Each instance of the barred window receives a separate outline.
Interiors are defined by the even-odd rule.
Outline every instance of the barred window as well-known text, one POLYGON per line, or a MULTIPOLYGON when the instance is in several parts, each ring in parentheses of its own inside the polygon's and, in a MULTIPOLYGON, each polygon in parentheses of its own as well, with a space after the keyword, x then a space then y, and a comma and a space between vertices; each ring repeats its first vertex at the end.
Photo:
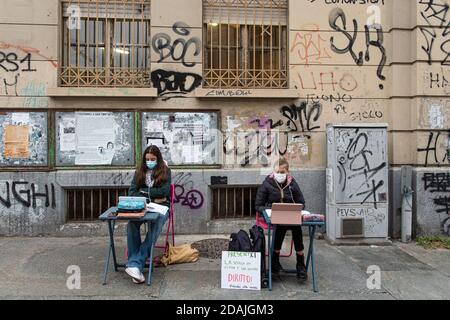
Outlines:
POLYGON ((82 87, 86 86, 99 87, 150 87, 150 0, 63 0, 62 5, 63 12, 62 57, 59 79, 61 86, 75 86, 82 87))
POLYGON ((204 37, 206 41, 204 59, 204 87, 215 88, 288 88, 287 71, 287 27, 288 5, 287 0, 204 0, 204 37))

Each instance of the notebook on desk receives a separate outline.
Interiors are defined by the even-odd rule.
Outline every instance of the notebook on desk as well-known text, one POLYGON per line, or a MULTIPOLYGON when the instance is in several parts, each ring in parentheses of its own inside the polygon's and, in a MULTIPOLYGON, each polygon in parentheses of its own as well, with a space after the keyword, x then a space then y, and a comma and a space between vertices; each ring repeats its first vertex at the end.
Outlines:
POLYGON ((161 205, 154 203, 150 203, 146 205, 148 211, 158 213, 164 215, 166 215, 169 210, 170 209, 166 206, 161 205))
POLYGON ((304 206, 301 204, 294 204, 280 203, 278 204, 273 204, 270 215, 271 220, 271 224, 278 225, 302 225, 302 210, 304 206))

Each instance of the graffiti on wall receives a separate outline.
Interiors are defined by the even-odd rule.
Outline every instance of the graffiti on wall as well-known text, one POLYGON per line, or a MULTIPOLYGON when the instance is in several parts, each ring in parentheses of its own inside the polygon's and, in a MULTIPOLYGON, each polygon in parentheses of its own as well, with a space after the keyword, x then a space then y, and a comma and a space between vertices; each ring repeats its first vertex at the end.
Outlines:
POLYGON ((279 145, 280 135, 287 136, 287 132, 277 133, 270 132, 271 130, 264 129, 262 130, 250 130, 227 132, 224 138, 223 148, 226 159, 226 164, 238 164, 243 167, 246 167, 250 165, 255 165, 270 166, 271 157, 276 157, 276 155, 283 156, 287 153, 287 148, 279 145))
POLYGON ((56 185, 48 181, 37 181, 32 178, 19 179, 13 178, 8 178, 5 180, 0 180, 0 233, 14 236, 19 235, 32 235, 44 225, 50 225, 60 220, 57 214, 57 204, 61 201, 59 191, 56 185))
POLYGON ((164 102, 173 98, 182 98, 186 95, 192 92, 202 84, 202 76, 188 70, 196 65, 196 63, 188 60, 199 56, 202 51, 202 40, 198 37, 192 36, 192 31, 190 26, 183 22, 177 22, 172 25, 172 30, 175 35, 175 39, 170 35, 166 33, 158 33, 153 36, 152 41, 152 48, 159 58, 157 63, 161 63, 170 60, 181 64, 185 70, 181 71, 166 70, 161 68, 154 70, 151 74, 151 81, 153 85, 158 91, 158 95, 164 102))
POLYGON ((159 33, 154 36, 152 40, 152 48, 160 57, 157 62, 160 63, 170 57, 174 61, 180 61, 186 67, 191 67, 195 66, 195 62, 187 62, 186 57, 190 51, 193 57, 199 56, 202 50, 200 37, 190 37, 191 33, 191 27, 183 22, 176 22, 172 28, 173 32, 180 37, 172 41, 171 36, 165 33, 159 33))
POLYGON ((386 219, 386 212, 384 209, 380 209, 364 207, 351 207, 339 208, 338 206, 336 213, 337 213, 337 217, 342 219, 349 218, 364 218, 364 223, 365 235, 367 236, 371 234, 377 234, 380 227, 382 227, 386 219))
POLYGON ((379 12, 380 8, 375 5, 383 6, 385 1, 309 1, 317 5, 348 5, 330 11, 326 24, 320 24, 315 21, 294 28, 301 30, 293 34, 289 50, 292 64, 290 70, 292 79, 296 88, 308 103, 320 103, 324 109, 332 109, 335 115, 339 116, 339 121, 347 122, 378 122, 384 119, 387 114, 387 103, 380 99, 385 97, 383 91, 377 89, 384 89, 387 75, 386 69, 387 53, 379 12), (351 5, 368 5, 366 15, 352 17, 344 11, 351 5), (369 85, 369 78, 371 83, 376 83, 376 91, 372 90, 369 85), (365 68, 355 68, 354 63, 358 67, 371 65, 365 68), (367 73, 368 68, 377 71, 367 73), (324 30, 327 26, 331 27, 331 31, 324 30), (361 17, 369 18, 362 22, 361 17), (379 100, 370 98, 380 98, 379 100))
POLYGON ((319 121, 323 111, 322 106, 319 102, 311 103, 304 101, 282 106, 279 110, 281 116, 273 118, 267 116, 249 117, 242 119, 228 119, 228 129, 225 134, 223 148, 224 154, 231 157, 232 159, 236 158, 240 166, 245 167, 253 165, 271 166, 270 160, 283 156, 291 160, 304 161, 310 158, 311 152, 311 137, 309 134, 320 129, 319 121))
MULTIPOLYGON (((384 40, 383 29, 380 24, 366 25, 364 26, 365 34, 365 43, 366 47, 365 51, 355 52, 354 46, 358 38, 358 23, 356 19, 352 19, 353 25, 353 30, 350 31, 348 28, 346 15, 343 9, 338 7, 331 11, 329 17, 329 23, 331 28, 344 36, 348 44, 344 47, 338 47, 335 43, 335 36, 330 37, 331 50, 338 54, 350 54, 357 66, 364 66, 364 61, 368 62, 371 61, 371 47, 375 48, 375 50, 378 50, 381 57, 378 63, 377 76, 381 81, 385 81, 386 77, 383 72, 387 59, 386 50, 384 46, 384 40), (376 37, 372 38, 375 30, 376 37)), ((384 82, 378 85, 380 89, 384 89, 384 82)))
POLYGON ((313 93, 308 92, 306 96, 307 100, 328 102, 335 105, 336 108, 340 109, 347 103, 351 102, 353 98, 352 94, 358 87, 358 83, 354 76, 349 72, 340 72, 335 70, 327 72, 315 70, 311 65, 319 65, 331 62, 332 57, 328 42, 321 31, 319 26, 315 24, 308 24, 300 28, 307 31, 297 31, 290 49, 291 54, 302 64, 291 68, 294 76, 295 87, 303 92, 307 90, 313 93))
POLYGON ((450 78, 447 69, 442 68, 440 71, 434 72, 435 71, 429 72, 427 71, 423 78, 424 80, 424 87, 427 89, 441 89, 446 93, 450 93, 450 78))
POLYGON ((443 231, 450 236, 450 173, 425 173, 423 178, 424 184, 424 189, 429 193, 432 200, 435 206, 435 213, 440 215, 442 218, 441 226, 443 231))
MULTIPOLYGON (((313 90, 335 92, 339 91, 349 93, 354 91, 358 87, 358 83, 352 74, 348 73, 344 73, 341 75, 337 75, 334 71, 328 72, 321 72, 319 73, 311 71, 306 73, 302 72, 297 72, 297 76, 299 81, 299 88, 306 90, 313 90)), ((345 95, 342 95, 342 98, 345 99, 345 95)))
POLYGON ((387 181, 385 181, 384 170, 387 166, 387 156, 383 146, 380 142, 384 137, 382 132, 371 131, 359 129, 344 129, 337 131, 337 155, 340 191, 343 198, 343 202, 350 202, 357 201, 362 204, 373 203, 375 208, 377 209, 378 202, 386 202, 387 198, 387 181))
POLYGON ((154 88, 158 89, 158 96, 162 98, 163 102, 173 98, 180 98, 192 92, 202 84, 202 77, 194 73, 180 72, 157 69, 151 73, 151 79, 154 88))
POLYGON ((297 66, 292 69, 294 76, 293 78, 297 89, 304 93, 306 90, 306 104, 315 104, 319 103, 332 109, 336 115, 344 116, 350 121, 367 122, 369 119, 374 121, 383 119, 385 115, 383 106, 376 100, 369 100, 361 104, 355 109, 354 101, 360 103, 361 99, 354 99, 354 93, 359 87, 357 79, 350 72, 344 71, 318 72, 304 66, 297 66))
POLYGON ((419 154, 424 156, 424 160, 422 164, 426 167, 430 165, 430 163, 438 165, 443 165, 450 164, 450 131, 446 132, 435 131, 431 131, 428 135, 427 142, 426 146, 420 147, 416 150, 419 154))
POLYGON ((6 52, 0 51, 0 76, 3 72, 2 78, 2 82, 3 90, 5 95, 12 95, 19 96, 18 89, 18 81, 21 76, 21 72, 36 72, 37 70, 32 67, 31 53, 26 54, 24 57, 19 57, 17 53, 13 52, 6 52))
POLYGON ((43 60, 48 62, 57 69, 58 65, 53 59, 42 54, 39 49, 12 44, 4 42, 0 42, 0 93, 11 96, 24 96, 24 107, 39 108, 43 108, 48 106, 48 101, 45 97, 45 84, 38 82, 33 82, 22 84, 24 75, 37 72, 34 61, 39 60, 43 60), (19 86, 24 88, 19 91, 19 86))
POLYGON ((105 180, 104 184, 107 185, 112 185, 127 186, 131 185, 131 182, 134 176, 134 174, 129 172, 120 172, 111 175, 105 180))
POLYGON ((31 208, 35 209, 39 207, 51 208, 56 209, 56 204, 55 187, 53 183, 42 185, 25 181, 2 181, 0 189, 0 206, 9 209, 16 203, 25 208, 31 208), (39 205, 40 202, 43 205, 39 205))
POLYGON ((311 3, 316 2, 321 2, 326 5, 334 5, 340 3, 344 3, 350 5, 363 5, 372 4, 381 5, 385 5, 385 0, 309 0, 311 3))
MULTIPOLYGON (((351 121, 354 122, 365 122, 371 120, 381 120, 384 116, 384 114, 378 102, 374 101, 370 101, 363 105, 362 105, 358 111, 351 112, 349 115, 351 121)), ((342 112, 347 113, 345 109, 342 112)), ((335 112, 338 113, 340 112, 335 112)))
POLYGON ((314 24, 309 24, 302 27, 301 29, 306 31, 296 32, 293 43, 290 49, 291 53, 296 55, 300 62, 305 64, 307 66, 311 64, 322 64, 331 59, 327 41, 321 33, 318 25, 314 24))
POLYGON ((194 188, 194 183, 192 179, 192 174, 188 173, 180 172, 173 177, 175 188, 175 192, 174 203, 186 207, 190 208, 191 210, 195 210, 200 209, 203 205, 204 201, 204 197, 202 193, 194 188))
MULTIPOLYGON (((12 44, 0 41, 0 50, 9 50, 7 49, 19 51, 27 55, 35 55, 42 60, 47 61, 55 68, 59 67, 54 58, 48 57, 44 55, 40 52, 40 50, 35 48, 12 44)), ((31 60, 30 58, 30 62, 31 64, 31 60)))
POLYGON ((354 75, 346 71, 332 71, 326 72, 306 66, 296 66, 291 69, 295 86, 302 94, 305 94, 307 103, 312 102, 314 103, 319 102, 331 105, 332 108, 338 109, 346 109, 347 104, 353 101, 353 94, 358 88, 358 82, 354 75))
POLYGON ((420 14, 427 26, 425 27, 421 26, 419 29, 425 43, 421 46, 421 50, 425 52, 429 65, 431 65, 433 60, 433 54, 440 54, 443 56, 440 60, 441 65, 446 66, 450 65, 450 36, 450 20, 448 16, 449 9, 449 5, 440 0, 420 0, 421 9, 420 14), (440 27, 438 29, 432 27, 440 27), (440 45, 437 43, 441 41, 440 45))
POLYGON ((257 128, 264 129, 262 128, 271 129, 281 129, 288 132, 301 132, 305 133, 320 129, 320 125, 318 123, 323 111, 322 106, 319 102, 309 103, 306 101, 301 101, 288 105, 282 106, 279 110, 281 117, 276 119, 265 117, 256 118, 247 120, 249 125, 257 124, 257 128))

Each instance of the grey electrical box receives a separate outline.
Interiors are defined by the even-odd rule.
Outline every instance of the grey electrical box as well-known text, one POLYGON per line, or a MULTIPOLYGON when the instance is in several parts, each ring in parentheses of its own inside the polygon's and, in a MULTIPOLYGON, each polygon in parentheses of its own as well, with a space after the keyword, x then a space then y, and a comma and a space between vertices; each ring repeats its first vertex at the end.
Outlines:
POLYGON ((340 124, 334 125, 328 124, 327 130, 327 238, 333 242, 367 239, 388 240, 388 210, 389 206, 388 199, 388 172, 389 166, 388 157, 387 124, 340 124))

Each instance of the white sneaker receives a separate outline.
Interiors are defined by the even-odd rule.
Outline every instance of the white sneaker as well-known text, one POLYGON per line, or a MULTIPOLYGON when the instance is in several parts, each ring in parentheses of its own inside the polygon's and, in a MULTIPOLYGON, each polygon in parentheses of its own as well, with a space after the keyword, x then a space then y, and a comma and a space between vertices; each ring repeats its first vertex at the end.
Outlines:
POLYGON ((137 268, 128 268, 124 271, 135 281, 132 282, 140 283, 138 284, 145 282, 145 278, 141 271, 137 268))
POLYGON ((142 282, 141 282, 133 278, 132 277, 132 282, 135 284, 142 284, 146 281, 142 282))

